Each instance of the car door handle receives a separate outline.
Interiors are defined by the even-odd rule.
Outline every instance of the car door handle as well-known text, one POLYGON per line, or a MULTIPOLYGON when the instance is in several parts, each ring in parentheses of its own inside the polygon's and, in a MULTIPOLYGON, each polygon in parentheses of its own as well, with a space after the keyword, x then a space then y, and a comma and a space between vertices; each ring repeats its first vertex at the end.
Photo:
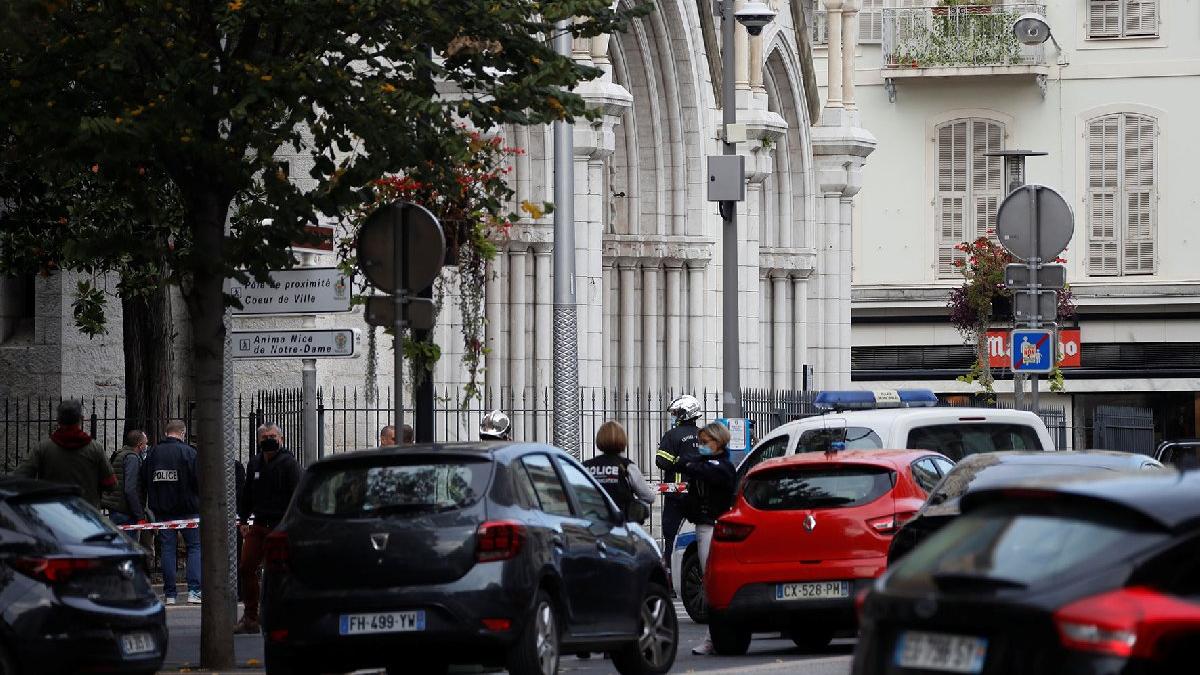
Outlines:
POLYGON ((608 550, 607 544, 603 541, 597 541, 596 544, 597 549, 602 553, 606 553, 608 550))

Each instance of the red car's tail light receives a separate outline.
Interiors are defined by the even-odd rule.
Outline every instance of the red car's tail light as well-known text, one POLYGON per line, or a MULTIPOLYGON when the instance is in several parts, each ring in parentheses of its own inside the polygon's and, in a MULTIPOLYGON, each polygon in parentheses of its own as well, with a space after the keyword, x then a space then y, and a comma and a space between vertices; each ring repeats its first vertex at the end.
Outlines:
POLYGON ((269 533, 264 541, 264 566, 267 571, 276 573, 287 572, 289 568, 290 550, 288 536, 283 530, 269 533))
POLYGON ((870 519, 866 522, 873 530, 881 534, 895 534, 902 526, 916 515, 915 511, 897 512, 893 515, 870 519))
POLYGON ((730 521, 718 520, 715 525, 714 530, 714 540, 726 542, 737 542, 744 541, 755 529, 754 525, 734 522, 730 521))
POLYGON ((522 548, 526 533, 525 525, 511 521, 489 521, 480 525, 477 531, 476 561, 481 562, 487 562, 507 560, 516 557, 522 548))
POLYGON ((1200 604, 1189 603, 1163 594, 1153 589, 1141 587, 1120 589, 1074 602, 1056 611, 1054 618, 1062 644, 1069 649, 1100 653, 1125 658, 1133 657, 1153 658, 1158 645, 1163 638, 1177 632, 1197 630, 1200 626, 1200 604))
POLYGON ((95 569, 102 565, 102 561, 98 559, 88 558, 19 557, 11 561, 12 566, 18 571, 28 576, 50 584, 64 583, 70 579, 76 572, 95 569))

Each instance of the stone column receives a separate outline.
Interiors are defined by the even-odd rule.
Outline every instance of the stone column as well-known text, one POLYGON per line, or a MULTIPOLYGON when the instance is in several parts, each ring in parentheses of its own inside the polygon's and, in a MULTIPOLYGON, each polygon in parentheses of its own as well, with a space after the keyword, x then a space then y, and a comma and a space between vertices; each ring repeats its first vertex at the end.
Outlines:
POLYGON ((486 299, 486 313, 488 322, 486 336, 489 350, 485 359, 485 380, 489 394, 495 401, 506 382, 505 361, 508 356, 507 342, 505 338, 508 323, 506 319, 508 315, 507 270, 507 257, 502 250, 494 259, 492 273, 487 280, 486 299))
POLYGON ((839 267, 840 276, 839 280, 840 336, 837 355, 837 371, 841 379, 839 386, 844 387, 851 385, 852 322, 851 317, 852 289, 852 263, 853 259, 852 238, 853 197, 843 196, 841 203, 839 267))
POLYGON ((704 387, 704 341, 705 335, 704 314, 704 283, 705 269, 700 261, 690 261, 687 270, 688 281, 687 296, 688 331, 687 385, 690 390, 699 391, 704 387))
POLYGON ((790 385, 791 344, 791 332, 793 325, 789 313, 788 292, 790 283, 789 278, 785 273, 777 271, 771 274, 772 291, 773 363, 773 375, 772 386, 778 390, 787 389, 790 385))
POLYGON ((635 277, 637 270, 636 261, 626 258, 618 259, 620 304, 618 311, 620 318, 620 356, 619 360, 621 396, 631 393, 640 386, 636 361, 636 346, 638 311, 639 304, 635 292, 635 277))
POLYGON ((683 265, 680 260, 668 259, 664 261, 665 273, 665 322, 664 343, 666 355, 666 388, 678 392, 684 388, 684 380, 681 370, 682 356, 681 335, 682 303, 681 286, 683 265))
POLYGON ((658 340, 658 328, 657 324, 659 316, 658 301, 659 276, 661 272, 655 261, 644 261, 642 269, 642 302, 641 306, 642 318, 642 387, 652 393, 657 393, 661 387, 659 374, 662 360, 658 340))
POLYGON ((858 44, 858 25, 860 0, 845 0, 842 12, 843 16, 842 25, 842 95, 843 107, 848 110, 856 110, 855 99, 855 84, 856 52, 858 44))
POLYGON ((535 371, 534 384, 536 394, 540 395, 552 387, 553 359, 552 355, 553 337, 553 321, 552 246, 548 243, 538 243, 534 245, 535 263, 535 301, 536 305, 534 333, 535 371))
POLYGON ((760 33, 758 36, 749 36, 749 43, 748 65, 749 73, 749 86, 752 92, 756 93, 765 92, 763 69, 763 37, 760 33))
POLYGON ((510 291, 509 313, 510 321, 510 340, 509 381, 512 391, 513 401, 522 408, 522 397, 526 394, 527 374, 526 360, 532 350, 528 339, 527 312, 526 272, 528 251, 522 246, 519 250, 511 250, 508 255, 509 259, 509 274, 508 279, 510 291))
POLYGON ((827 56, 828 75, 827 82, 827 97, 826 108, 841 108, 843 99, 842 70, 842 12, 843 0, 823 0, 827 13, 827 29, 828 33, 827 56))
POLYGON ((792 313, 791 322, 793 326, 793 375, 791 385, 793 389, 800 390, 803 384, 803 365, 810 365, 808 354, 808 279, 794 278, 792 282, 792 313))
POLYGON ((840 249, 841 243, 840 210, 841 192, 826 192, 824 196, 824 217, 825 244, 821 256, 822 327, 821 362, 820 368, 822 387, 827 388, 836 387, 839 380, 837 373, 838 363, 837 352, 841 338, 841 313, 839 305, 840 289, 840 249))
POLYGON ((615 315, 612 299, 612 290, 618 286, 612 259, 605 259, 603 263, 603 280, 602 299, 604 306, 602 313, 603 322, 602 351, 603 373, 602 386, 606 388, 614 388, 616 379, 615 373, 613 348, 616 334, 610 319, 615 315))

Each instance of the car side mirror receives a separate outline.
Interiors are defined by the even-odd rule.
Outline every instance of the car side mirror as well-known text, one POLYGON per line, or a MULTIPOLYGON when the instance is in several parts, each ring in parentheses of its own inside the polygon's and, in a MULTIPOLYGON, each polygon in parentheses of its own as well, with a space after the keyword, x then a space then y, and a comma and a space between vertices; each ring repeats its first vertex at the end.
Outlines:
POLYGON ((649 517, 649 507, 643 502, 634 498, 630 503, 627 509, 626 518, 626 522, 635 522, 640 525, 645 523, 649 517))

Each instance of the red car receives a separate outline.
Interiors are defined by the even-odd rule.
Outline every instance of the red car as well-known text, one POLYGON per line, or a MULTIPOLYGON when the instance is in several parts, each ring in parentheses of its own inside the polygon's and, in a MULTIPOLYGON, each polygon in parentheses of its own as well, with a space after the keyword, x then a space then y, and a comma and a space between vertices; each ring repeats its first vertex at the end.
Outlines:
POLYGON ((854 597, 885 570, 891 536, 918 510, 950 461, 940 454, 918 450, 873 450, 801 454, 768 461, 753 468, 741 483, 733 509, 718 520, 705 572, 705 591, 710 610, 710 632, 717 654, 738 655, 746 653, 753 632, 783 632, 802 648, 816 650, 827 646, 838 632, 856 628, 854 597))

